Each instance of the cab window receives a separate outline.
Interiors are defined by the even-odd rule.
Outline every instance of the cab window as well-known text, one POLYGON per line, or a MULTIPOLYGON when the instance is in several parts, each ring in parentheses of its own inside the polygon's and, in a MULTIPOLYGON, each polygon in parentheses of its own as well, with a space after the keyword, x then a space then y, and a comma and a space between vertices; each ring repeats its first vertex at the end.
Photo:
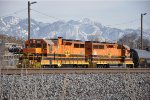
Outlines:
POLYGON ((42 47, 41 46, 41 44, 37 43, 36 46, 38 48, 42 47))
POLYGON ((44 49, 48 46, 44 43, 43 46, 44 49))
POLYGON ((36 47, 39 48, 41 47, 41 42, 42 41, 38 40, 37 40, 36 44, 37 42, 36 47))
POLYGON ((35 48, 35 44, 33 43, 31 43, 30 46, 31 48, 35 48))

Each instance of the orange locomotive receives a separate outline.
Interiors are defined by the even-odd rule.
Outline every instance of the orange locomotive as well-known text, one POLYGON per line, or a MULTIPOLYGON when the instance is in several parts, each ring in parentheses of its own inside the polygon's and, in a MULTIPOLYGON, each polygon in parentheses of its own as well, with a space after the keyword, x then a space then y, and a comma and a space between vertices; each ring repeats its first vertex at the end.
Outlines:
POLYGON ((92 67, 103 67, 105 68, 110 67, 115 65, 120 66, 125 65, 128 67, 133 67, 133 62, 131 57, 130 59, 130 50, 127 46, 114 43, 103 43, 91 41, 87 41, 83 42, 78 40, 71 40, 63 39, 62 37, 58 37, 58 39, 30 39, 28 42, 28 39, 25 43, 25 47, 23 50, 23 54, 20 58, 18 67, 31 67, 35 68, 44 67, 52 68, 63 67, 72 67, 76 68, 79 67, 83 68, 92 67))

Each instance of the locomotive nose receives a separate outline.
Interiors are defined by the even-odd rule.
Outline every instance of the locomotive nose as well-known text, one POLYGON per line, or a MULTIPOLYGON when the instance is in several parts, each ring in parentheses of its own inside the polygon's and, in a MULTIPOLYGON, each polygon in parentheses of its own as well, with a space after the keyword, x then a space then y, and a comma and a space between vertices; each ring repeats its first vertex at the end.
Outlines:
POLYGON ((24 47, 23 52, 28 53, 37 53, 41 54, 42 53, 42 49, 40 48, 25 48, 24 47))

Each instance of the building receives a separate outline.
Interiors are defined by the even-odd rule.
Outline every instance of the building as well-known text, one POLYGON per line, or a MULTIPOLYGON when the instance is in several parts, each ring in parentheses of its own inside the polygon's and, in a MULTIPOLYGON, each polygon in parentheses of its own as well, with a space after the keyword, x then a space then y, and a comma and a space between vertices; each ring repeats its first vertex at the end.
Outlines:
POLYGON ((1 49, 0 54, 0 68, 15 68, 18 63, 19 57, 21 55, 17 54, 14 54, 9 52, 8 49, 12 47, 13 46, 15 46, 21 49, 22 49, 23 46, 19 44, 15 43, 5 43, 1 42, 0 45, 1 49))

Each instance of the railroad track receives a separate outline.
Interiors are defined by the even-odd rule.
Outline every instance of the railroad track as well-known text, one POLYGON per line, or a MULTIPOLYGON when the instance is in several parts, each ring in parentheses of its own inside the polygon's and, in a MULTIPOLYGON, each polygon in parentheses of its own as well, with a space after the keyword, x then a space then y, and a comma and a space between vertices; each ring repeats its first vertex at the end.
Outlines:
POLYGON ((0 73, 1 75, 4 74, 8 75, 17 74, 76 74, 74 73, 79 74, 83 74, 98 73, 150 73, 150 68, 48 68, 44 69, 46 68, 41 69, 40 67, 40 69, 36 69, 28 68, 29 69, 23 68, 19 68, 15 69, 0 69, 0 73))

